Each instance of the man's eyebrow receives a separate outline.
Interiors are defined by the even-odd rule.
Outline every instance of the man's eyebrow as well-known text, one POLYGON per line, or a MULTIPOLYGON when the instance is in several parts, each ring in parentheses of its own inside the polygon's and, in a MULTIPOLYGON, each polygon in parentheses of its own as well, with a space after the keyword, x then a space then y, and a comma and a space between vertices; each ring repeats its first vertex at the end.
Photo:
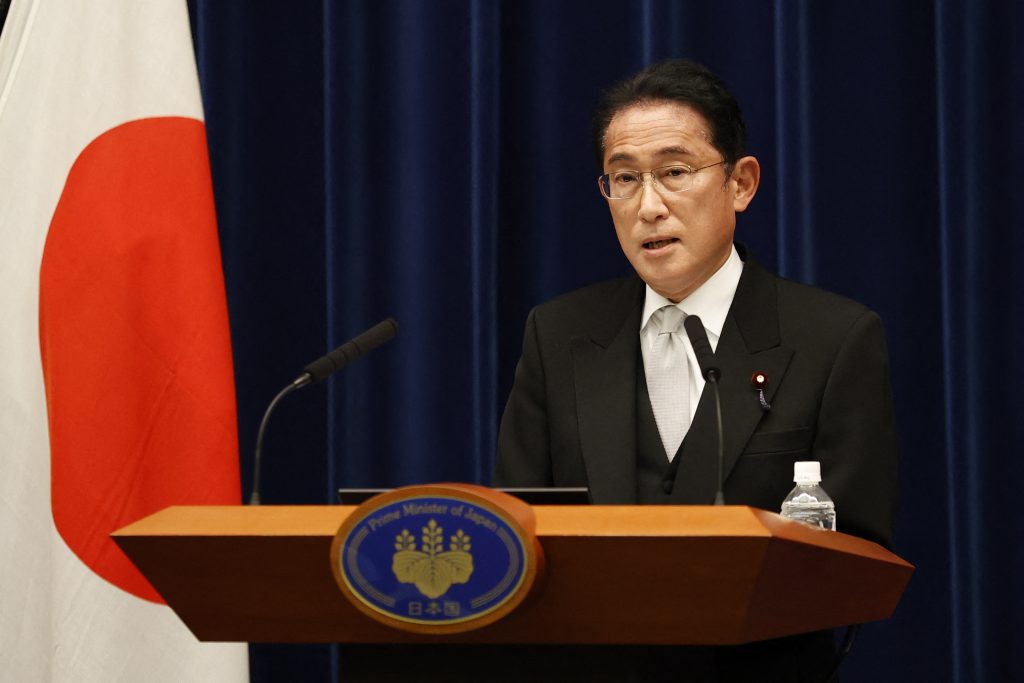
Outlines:
MULTIPOLYGON (((673 145, 660 149, 654 155, 660 157, 669 156, 693 156, 692 152, 683 147, 677 145, 673 145)), ((608 159, 606 163, 611 164, 622 161, 631 162, 635 162, 637 157, 625 152, 618 152, 611 155, 608 159)))
POLYGON ((606 163, 610 164, 621 161, 634 161, 637 159, 635 157, 627 153, 623 152, 619 152, 611 155, 608 159, 606 163))
POLYGON ((673 155, 692 156, 692 153, 688 150, 679 146, 668 146, 670 147, 663 148, 656 153, 657 156, 668 156, 673 155))

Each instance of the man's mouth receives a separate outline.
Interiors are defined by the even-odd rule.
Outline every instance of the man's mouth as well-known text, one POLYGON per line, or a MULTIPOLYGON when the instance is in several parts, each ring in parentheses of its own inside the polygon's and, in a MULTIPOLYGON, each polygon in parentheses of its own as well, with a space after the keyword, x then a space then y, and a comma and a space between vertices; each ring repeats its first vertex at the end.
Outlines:
POLYGON ((647 250, 655 250, 666 246, 674 242, 679 242, 678 238, 671 237, 664 239, 656 240, 644 242, 642 246, 647 250))

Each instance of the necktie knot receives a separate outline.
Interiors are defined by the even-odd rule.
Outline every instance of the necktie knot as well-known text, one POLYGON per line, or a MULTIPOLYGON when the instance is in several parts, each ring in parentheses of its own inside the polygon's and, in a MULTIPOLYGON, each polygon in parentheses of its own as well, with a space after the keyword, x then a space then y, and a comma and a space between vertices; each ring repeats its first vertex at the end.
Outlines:
POLYGON ((685 313, 675 305, 667 305, 657 310, 654 314, 659 316, 656 322, 659 334, 679 333, 685 313))

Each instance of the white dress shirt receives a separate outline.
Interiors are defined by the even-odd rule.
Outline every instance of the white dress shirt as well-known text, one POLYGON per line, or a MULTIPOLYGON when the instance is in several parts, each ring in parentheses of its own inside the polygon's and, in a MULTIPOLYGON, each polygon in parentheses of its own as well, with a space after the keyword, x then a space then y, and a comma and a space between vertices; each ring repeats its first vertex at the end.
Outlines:
MULTIPOLYGON (((686 298, 674 305, 683 310, 685 314, 699 316, 707 333, 712 350, 716 350, 728 312, 736 291, 743 267, 743 263, 733 245, 730 256, 720 269, 686 298)), ((646 293, 640 328, 641 348, 645 361, 657 333, 651 329, 650 320, 653 313, 660 308, 673 303, 646 285, 646 293)), ((690 381, 689 416, 691 422, 696 411, 705 382, 700 372, 694 351, 688 338, 684 333, 683 340, 687 355, 690 381)))

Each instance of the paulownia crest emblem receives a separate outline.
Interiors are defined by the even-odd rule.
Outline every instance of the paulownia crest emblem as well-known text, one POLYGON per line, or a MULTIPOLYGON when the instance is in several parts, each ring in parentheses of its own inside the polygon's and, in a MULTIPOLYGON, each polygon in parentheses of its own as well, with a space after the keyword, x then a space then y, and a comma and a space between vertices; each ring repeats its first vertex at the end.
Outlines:
POLYGON ((432 600, 447 592, 453 584, 465 584, 473 573, 473 562, 470 539, 461 529, 449 537, 448 550, 444 550, 443 529, 432 518, 422 530, 421 544, 418 550, 414 538, 406 528, 396 538, 395 547, 397 552, 393 555, 392 570, 400 583, 413 583, 421 593, 432 600))

